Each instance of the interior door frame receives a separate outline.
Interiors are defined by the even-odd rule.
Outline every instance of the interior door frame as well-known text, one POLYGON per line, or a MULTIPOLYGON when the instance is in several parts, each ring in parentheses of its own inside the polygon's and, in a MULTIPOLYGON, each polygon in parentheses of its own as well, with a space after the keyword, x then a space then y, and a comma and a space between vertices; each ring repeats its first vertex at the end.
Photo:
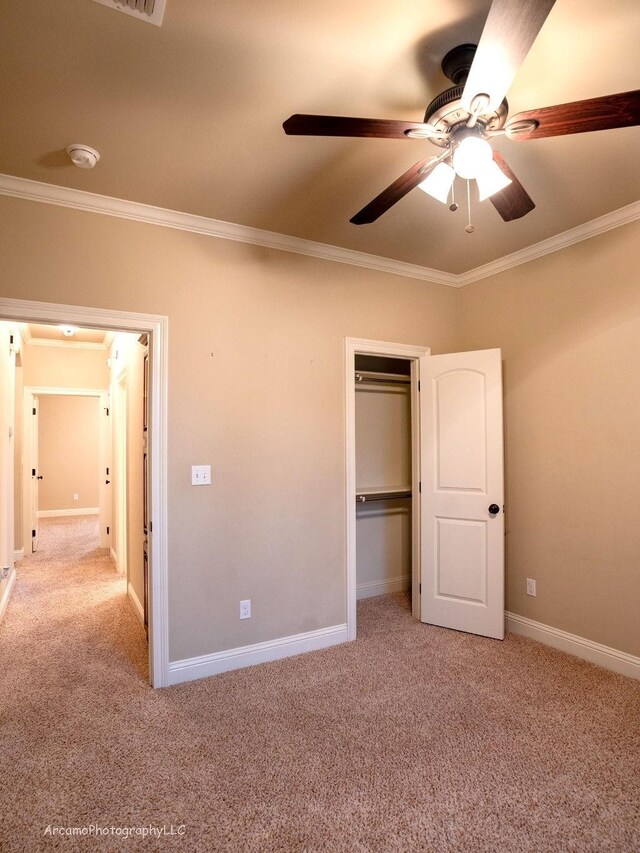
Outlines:
POLYGON ((430 354, 430 348, 426 347, 346 337, 345 342, 345 384, 346 516, 346 602, 347 640, 356 639, 356 607, 357 603, 356 576, 356 485, 355 372, 355 356, 361 354, 400 358, 411 362, 411 409, 412 467, 412 615, 419 620, 421 616, 419 587, 421 578, 420 511, 421 429, 419 397, 420 367, 419 357, 430 354))
POLYGON ((0 319, 30 323, 56 323, 126 332, 149 333, 150 385, 149 464, 150 472, 150 514, 153 527, 149 532, 150 567, 149 626, 149 679, 153 688, 169 685, 168 605, 167 476, 167 398, 168 376, 168 318, 164 316, 14 299, 0 297, 0 319))

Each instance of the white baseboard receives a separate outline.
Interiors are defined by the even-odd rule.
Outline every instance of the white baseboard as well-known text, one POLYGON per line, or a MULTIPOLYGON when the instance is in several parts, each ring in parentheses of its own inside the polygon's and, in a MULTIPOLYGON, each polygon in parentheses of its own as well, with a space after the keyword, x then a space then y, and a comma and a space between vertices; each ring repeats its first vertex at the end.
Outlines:
POLYGON ((640 658, 624 652, 597 643, 587 639, 509 612, 505 612, 507 630, 527 637, 596 664, 613 671, 640 680, 640 658))
POLYGON ((24 548, 20 548, 22 549, 14 550, 13 555, 13 561, 16 562, 24 558, 24 548))
POLYGON ((329 647, 347 641, 347 625, 343 624, 304 633, 197 657, 170 662, 169 669, 168 684, 173 685, 183 682, 207 677, 225 672, 329 647))
POLYGON ((383 581, 363 583, 356 586, 356 596, 357 600, 375 596, 408 590, 410 586, 411 578, 410 574, 409 575, 399 576, 383 581))
POLYGON ((127 584, 127 590, 128 596, 133 606, 133 609, 143 625, 144 625, 144 609, 138 598, 136 593, 131 583, 129 581, 127 584))
POLYGON ((93 508, 62 509, 44 510, 38 510, 37 515, 38 518, 70 516, 93 515, 99 514, 99 507, 93 508))
POLYGON ((0 599, 0 622, 1 622, 5 613, 16 577, 16 572, 13 568, 8 575, 7 583, 0 599))

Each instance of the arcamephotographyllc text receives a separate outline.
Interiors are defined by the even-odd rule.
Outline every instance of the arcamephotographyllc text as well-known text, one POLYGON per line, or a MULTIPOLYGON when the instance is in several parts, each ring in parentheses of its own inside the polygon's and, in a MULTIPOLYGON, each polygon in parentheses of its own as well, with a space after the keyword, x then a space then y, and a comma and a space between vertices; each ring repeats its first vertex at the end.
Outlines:
POLYGON ((44 836, 52 837, 57 836, 115 837, 129 838, 134 836, 144 838, 148 837, 157 838, 168 836, 183 836, 186 832, 186 826, 182 824, 176 826, 172 824, 168 825, 122 826, 109 826, 94 824, 78 827, 72 826, 56 826, 48 825, 44 831, 44 836))

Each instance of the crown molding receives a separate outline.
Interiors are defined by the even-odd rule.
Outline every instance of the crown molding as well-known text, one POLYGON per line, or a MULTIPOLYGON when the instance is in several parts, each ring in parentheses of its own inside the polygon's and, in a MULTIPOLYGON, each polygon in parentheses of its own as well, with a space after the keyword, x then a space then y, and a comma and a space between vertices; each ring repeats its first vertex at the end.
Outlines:
POLYGON ((640 201, 637 201, 542 241, 471 270, 458 276, 456 286, 462 287, 551 253, 555 252, 574 244, 634 221, 640 218, 640 201))
POLYGON ((172 228, 352 265, 454 287, 462 287, 592 237, 640 218, 640 200, 631 204, 499 259, 461 274, 456 274, 265 230, 75 189, 0 173, 0 195, 30 200, 172 228))
POLYGON ((4 174, 0 174, 0 194, 143 222, 211 236, 329 260, 452 286, 456 286, 458 276, 453 274, 391 259, 251 227, 153 206, 4 174))

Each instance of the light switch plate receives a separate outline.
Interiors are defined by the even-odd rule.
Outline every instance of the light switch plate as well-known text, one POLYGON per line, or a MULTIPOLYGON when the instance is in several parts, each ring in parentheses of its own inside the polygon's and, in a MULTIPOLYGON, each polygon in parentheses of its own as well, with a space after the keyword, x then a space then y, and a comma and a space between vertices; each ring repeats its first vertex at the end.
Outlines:
POLYGON ((192 468, 192 485, 211 485, 211 465, 194 465, 192 468))

